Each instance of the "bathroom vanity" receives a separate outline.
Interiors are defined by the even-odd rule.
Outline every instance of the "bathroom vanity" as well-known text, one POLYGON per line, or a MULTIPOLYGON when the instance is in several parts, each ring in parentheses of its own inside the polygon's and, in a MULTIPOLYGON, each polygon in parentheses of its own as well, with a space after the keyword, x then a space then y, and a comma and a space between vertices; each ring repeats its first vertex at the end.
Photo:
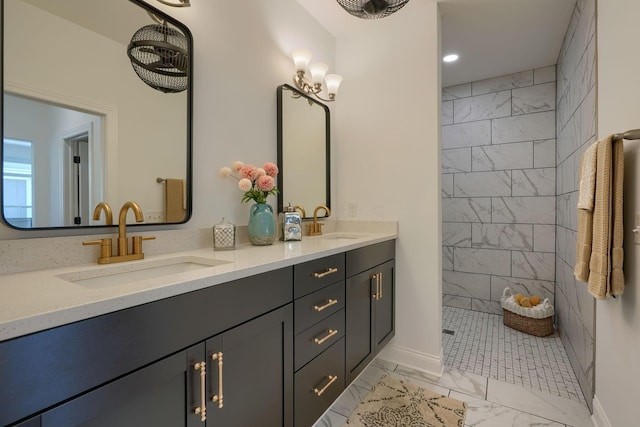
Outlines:
MULTIPOLYGON (((95 280, 89 276, 104 267, 88 266, 3 276, 2 287, 22 283, 25 296, 46 284, 31 281, 50 279, 49 288, 59 286, 62 293, 76 291, 87 299, 83 305, 76 300, 57 310, 46 309, 46 294, 26 316, 0 321, 0 425, 20 426, 218 426, 309 426, 318 418, 394 334, 394 284, 395 232, 363 236, 345 235, 326 236, 288 243, 279 242, 270 247, 243 246, 235 251, 215 253, 209 249, 181 253, 181 259, 202 262, 202 268, 126 283, 95 280), (216 258, 219 262, 206 265, 203 260, 216 258)), ((145 260, 150 265, 161 265, 162 258, 145 260)), ((11 294, 0 305, 11 304, 11 294)))

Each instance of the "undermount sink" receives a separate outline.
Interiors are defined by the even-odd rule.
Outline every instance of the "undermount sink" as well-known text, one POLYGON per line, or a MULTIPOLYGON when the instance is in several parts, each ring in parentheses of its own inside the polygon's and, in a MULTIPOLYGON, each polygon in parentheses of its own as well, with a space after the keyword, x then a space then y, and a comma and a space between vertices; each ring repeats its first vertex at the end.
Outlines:
POLYGON ((162 277, 174 274, 183 273, 230 263, 230 261, 191 256, 182 256, 180 257, 147 261, 137 261, 99 268, 61 274, 56 277, 90 289, 98 289, 116 285, 121 285, 138 281, 162 277))
POLYGON ((356 234, 339 233, 335 233, 333 234, 329 234, 322 236, 323 238, 328 239, 347 239, 345 240, 358 239, 366 236, 362 235, 356 234))

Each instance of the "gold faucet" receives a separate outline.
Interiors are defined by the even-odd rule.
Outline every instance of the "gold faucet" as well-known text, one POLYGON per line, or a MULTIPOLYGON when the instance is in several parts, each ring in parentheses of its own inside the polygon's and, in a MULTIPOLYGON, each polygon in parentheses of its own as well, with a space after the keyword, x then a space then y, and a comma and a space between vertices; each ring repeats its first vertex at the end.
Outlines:
POLYGON ((99 202, 95 208, 93 214, 93 220, 98 221, 100 220, 100 216, 103 210, 105 214, 105 225, 113 225, 113 221, 112 210, 110 206, 105 202, 99 202))
MULTIPOLYGON (((98 259, 98 264, 105 264, 144 259, 144 254, 142 251, 142 240, 154 240, 156 237, 148 237, 136 236, 132 237, 132 252, 129 254, 129 248, 128 239, 126 235, 126 218, 129 208, 133 211, 137 222, 142 222, 144 218, 141 209, 137 203, 128 200, 121 208, 119 215, 117 247, 117 255, 114 256, 112 252, 112 238, 103 238, 98 240, 83 242, 83 245, 101 245, 100 257, 98 259)), ((106 208, 103 206, 99 208, 105 210, 108 222, 110 218, 111 210, 105 202, 106 208)), ((98 207, 95 207, 99 217, 100 211, 98 207)), ((102 203, 97 206, 101 206, 102 203)))
POLYGON ((294 210, 299 210, 301 212, 302 218, 306 218, 306 212, 304 208, 302 206, 296 205, 294 208, 294 210))
POLYGON ((330 210, 327 206, 321 205, 316 207, 314 211, 313 220, 313 224, 307 224, 308 234, 310 236, 315 236, 322 235, 322 229, 323 223, 317 223, 317 217, 318 211, 322 209, 327 213, 325 217, 329 217, 331 214, 330 210))

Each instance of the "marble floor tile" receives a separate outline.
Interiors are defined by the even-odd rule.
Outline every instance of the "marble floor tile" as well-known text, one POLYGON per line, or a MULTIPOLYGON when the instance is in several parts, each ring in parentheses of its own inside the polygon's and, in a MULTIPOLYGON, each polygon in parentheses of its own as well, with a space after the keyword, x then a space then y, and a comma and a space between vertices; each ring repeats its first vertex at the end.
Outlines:
POLYGON ((464 426, 469 427, 565 427, 565 424, 558 423, 541 417, 517 410, 492 402, 476 398, 460 393, 452 391, 450 397, 466 402, 468 405, 464 426))
POLYGON ((342 427, 346 422, 348 418, 336 412, 329 410, 312 426, 315 427, 342 427))
POLYGON ((457 369, 446 367, 441 378, 435 379, 423 372, 402 366, 398 366, 395 372, 411 381, 422 381, 433 384, 445 389, 449 389, 453 390, 482 399, 486 397, 487 382, 487 378, 471 373, 461 371, 457 369))
POLYGON ((492 379, 489 379, 487 391, 487 401, 499 404, 514 409, 532 414, 544 415, 544 417, 571 426, 591 426, 591 415, 587 407, 583 404, 567 398, 563 398, 539 391, 530 390, 516 385, 503 382, 492 379))
POLYGON ((335 412, 348 418, 362 400, 363 401, 370 391, 369 389, 359 387, 352 384, 343 392, 333 404, 330 409, 335 412))

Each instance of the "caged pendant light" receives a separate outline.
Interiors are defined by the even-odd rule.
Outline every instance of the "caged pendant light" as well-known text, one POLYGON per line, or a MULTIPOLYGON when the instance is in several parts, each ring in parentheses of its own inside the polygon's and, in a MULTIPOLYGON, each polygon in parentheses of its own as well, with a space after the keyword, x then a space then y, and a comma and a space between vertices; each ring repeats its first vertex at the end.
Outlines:
POLYGON ((166 22, 141 27, 133 36, 127 50, 133 68, 138 76, 148 85, 153 88, 166 93, 176 93, 186 90, 188 86, 188 68, 189 64, 188 53, 188 41, 184 34, 178 30, 168 26, 166 22))
POLYGON ((392 14, 403 7, 410 0, 337 0, 337 1, 343 9, 352 15, 362 19, 378 19, 383 18, 392 14))

